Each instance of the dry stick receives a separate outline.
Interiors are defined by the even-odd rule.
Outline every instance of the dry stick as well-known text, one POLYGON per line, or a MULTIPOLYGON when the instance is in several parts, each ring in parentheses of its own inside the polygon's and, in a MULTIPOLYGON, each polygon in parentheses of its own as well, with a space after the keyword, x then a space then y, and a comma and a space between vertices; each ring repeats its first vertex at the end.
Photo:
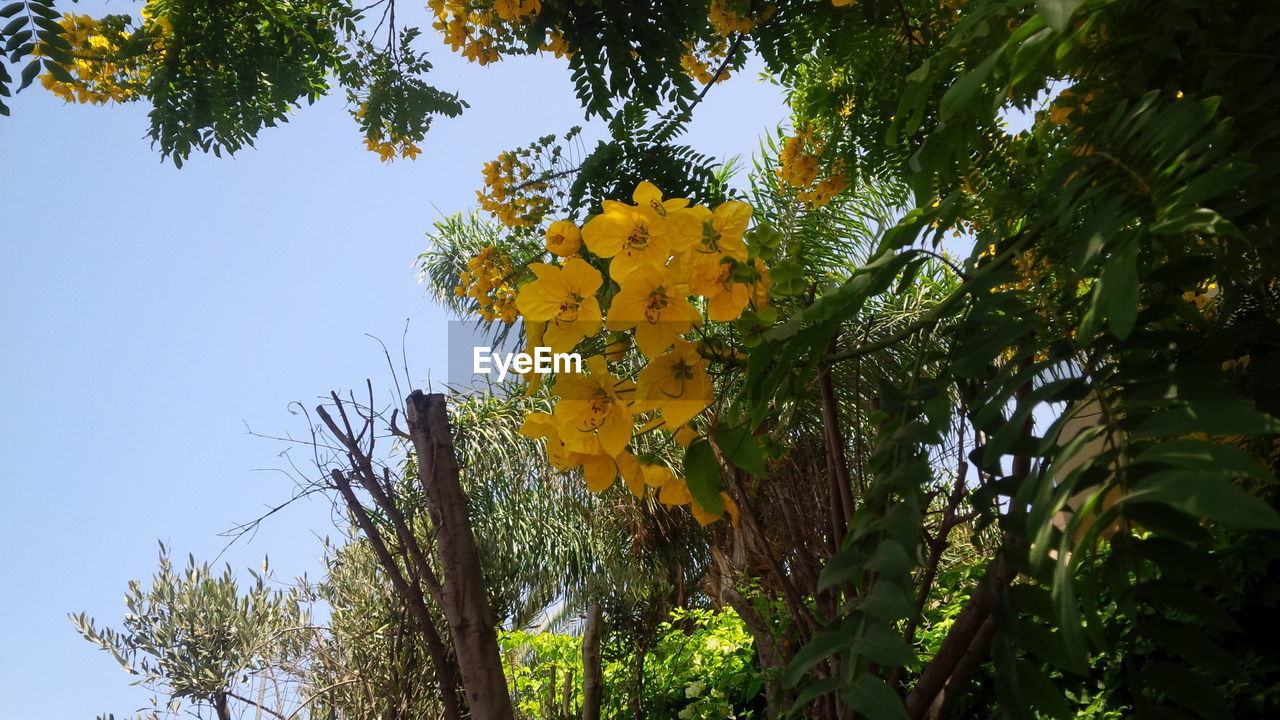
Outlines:
POLYGON ((426 585, 434 602, 443 607, 443 591, 441 583, 430 566, 402 513, 380 484, 372 464, 372 460, 360 447, 351 430, 342 402, 335 393, 331 393, 348 431, 343 433, 322 406, 317 406, 317 412, 331 431, 347 449, 357 470, 355 476, 390 520, 400 543, 404 548, 413 569, 426 585))
POLYGON ((381 536, 353 491, 349 480, 337 469, 332 469, 331 474, 339 491, 352 514, 361 528, 399 596, 405 600, 414 616, 427 644, 429 653, 435 665, 446 716, 450 720, 462 719, 456 691, 456 670, 430 615, 420 590, 415 592, 406 581, 381 536))
POLYGON ((514 714, 498 648, 493 615, 488 602, 478 550, 468 516, 467 499, 459 482, 459 473, 443 394, 426 395, 415 389, 406 400, 406 416, 416 455, 419 479, 425 491, 430 518, 437 531, 436 539, 444 577, 443 605, 473 720, 512 720, 514 714))

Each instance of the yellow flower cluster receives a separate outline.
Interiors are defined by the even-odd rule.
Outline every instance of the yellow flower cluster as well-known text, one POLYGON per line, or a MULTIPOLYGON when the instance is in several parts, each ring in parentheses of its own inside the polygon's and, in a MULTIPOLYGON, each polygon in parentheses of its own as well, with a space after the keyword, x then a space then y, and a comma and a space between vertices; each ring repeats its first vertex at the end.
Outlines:
POLYGON ((469 297, 477 301, 475 312, 489 323, 499 319, 508 324, 513 323, 517 316, 515 301, 516 293, 513 284, 512 264, 500 254, 494 246, 487 246, 477 255, 467 261, 467 270, 460 273, 459 284, 452 289, 457 297, 469 297))
POLYGON ((689 77, 704 85, 723 82, 729 78, 731 74, 728 69, 720 69, 720 65, 728 53, 729 46, 726 38, 722 36, 699 49, 693 43, 685 42, 686 51, 681 58, 682 69, 689 77), (713 76, 712 65, 715 65, 718 73, 713 76))
MULTIPOLYGON (((545 438, 549 462, 560 471, 581 467, 589 489, 602 492, 620 477, 637 497, 654 487, 659 501, 671 506, 689 505, 696 519, 704 525, 718 519, 697 506, 685 480, 663 464, 643 462, 628 448, 633 438, 660 428, 685 445, 698 436, 691 424, 711 403, 714 388, 708 369, 708 355, 686 337, 707 321, 728 322, 739 318, 750 305, 761 311, 768 305, 769 271, 759 259, 750 260, 744 235, 752 217, 750 205, 730 200, 712 209, 681 199, 665 199, 658 187, 644 181, 635 188, 631 203, 604 201, 600 212, 580 228, 568 221, 553 222, 546 232, 546 248, 563 261, 529 265, 533 279, 519 287, 513 305, 524 321, 529 349, 548 346, 554 353, 569 352, 606 331, 605 354, 587 357, 584 373, 559 373, 552 389, 556 402, 551 413, 531 413, 520 431, 530 437, 545 438), (633 346, 645 364, 633 377, 615 377, 608 364, 624 360, 633 346)), ((510 286, 490 247, 469 264, 471 285, 454 291, 476 297, 481 287, 510 286)), ((738 512, 729 497, 722 498, 733 522, 738 512)))
MULTIPOLYGON (((541 12, 541 0, 493 0, 489 2, 468 2, 464 0, 429 0, 428 4, 434 15, 433 27, 441 33, 450 49, 461 54, 470 61, 483 65, 501 60, 500 45, 504 38, 508 40, 512 31, 528 23, 541 12)), ((546 49, 556 52, 557 58, 568 52, 558 34, 553 33, 546 49)))
MULTIPOLYGON (((137 86, 146 80, 149 73, 139 66, 124 64, 116 59, 120 48, 104 35, 99 21, 87 15, 65 14, 58 21, 63 36, 71 47, 74 60, 69 64, 59 64, 73 79, 72 83, 59 79, 46 71, 39 77, 42 87, 68 102, 103 104, 111 101, 126 102, 137 98, 137 86)), ((158 24, 162 32, 170 29, 167 18, 161 18, 158 24)), ((151 22, 147 7, 142 12, 151 22)), ((43 55, 38 46, 32 54, 43 55)), ((156 39, 157 47, 163 41, 156 39)))
POLYGON ((414 159, 421 153, 421 149, 412 141, 405 139, 393 137, 386 141, 378 135, 373 137, 366 137, 365 144, 367 149, 378 154, 381 161, 386 162, 393 161, 397 156, 408 159, 414 159))
POLYGON ((516 228, 532 227, 540 222, 552 205, 551 199, 541 194, 548 189, 547 183, 536 178, 534 168, 519 158, 515 152, 505 151, 495 160, 486 163, 483 170, 486 189, 476 191, 481 208, 495 216, 506 226, 516 228))
POLYGON ((1182 299, 1195 305, 1196 309, 1202 314, 1207 315, 1212 311, 1212 307, 1216 302, 1220 294, 1219 286, 1217 282, 1203 282, 1193 291, 1189 291, 1183 294, 1182 299))
POLYGON ((824 207, 837 195, 847 189, 848 182, 840 168, 819 181, 820 167, 819 157, 823 149, 823 143, 815 139, 812 127, 805 127, 786 140, 779 155, 779 166, 774 172, 784 185, 799 190, 795 197, 813 207, 824 207))
POLYGON ((727 36, 733 33, 750 33, 754 28, 757 21, 752 18, 740 15, 728 6, 727 0, 712 0, 709 9, 709 20, 712 27, 722 36, 727 36))
MULTIPOLYGON (((412 160, 422 153, 420 147, 411 140, 397 135, 389 128, 372 127, 367 132, 365 139, 365 148, 377 154, 381 162, 392 162, 397 156, 412 160)), ((356 117, 364 118, 367 111, 367 100, 356 113, 356 117)))

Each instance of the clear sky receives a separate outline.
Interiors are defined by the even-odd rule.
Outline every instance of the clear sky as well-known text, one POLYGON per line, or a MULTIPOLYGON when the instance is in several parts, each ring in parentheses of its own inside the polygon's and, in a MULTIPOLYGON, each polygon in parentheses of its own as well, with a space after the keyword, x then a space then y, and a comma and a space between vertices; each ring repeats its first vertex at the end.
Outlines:
MULTIPOLYGON (((145 139, 147 106, 69 107, 35 86, 14 99, 11 118, 0 118, 0 443, 5 519, 0 532, 0 718, 87 720, 107 711, 127 718, 147 697, 109 657, 77 636, 65 614, 82 611, 108 624, 119 624, 127 581, 151 577, 160 539, 180 558, 212 559, 227 541, 217 534, 290 496, 282 442, 251 437, 245 427, 266 435, 305 434, 305 420, 289 413, 295 400, 312 408, 329 389, 362 388, 367 377, 383 392, 392 382, 380 347, 364 334, 379 336, 397 351, 407 318, 409 368, 417 382, 444 377, 443 313, 426 298, 411 269, 434 219, 473 206, 482 164, 499 153, 582 121, 562 60, 508 60, 481 69, 453 56, 427 36, 437 86, 459 90, 472 107, 461 118, 437 120, 417 161, 382 164, 367 150, 337 97, 300 109, 288 125, 268 131, 234 158, 194 157, 180 171, 163 162, 145 139)), ((788 116, 778 92, 748 72, 710 91, 687 142, 714 156, 750 155, 761 136, 788 116)), ((280 579, 319 572, 320 536, 336 534, 328 503, 302 503, 270 519, 252 542, 235 545, 223 558, 237 568, 259 565, 265 553, 280 579)), ((100 14, 103 2, 80 2, 74 11, 100 14)), ((135 11, 137 4, 114 1, 109 12, 135 11)))

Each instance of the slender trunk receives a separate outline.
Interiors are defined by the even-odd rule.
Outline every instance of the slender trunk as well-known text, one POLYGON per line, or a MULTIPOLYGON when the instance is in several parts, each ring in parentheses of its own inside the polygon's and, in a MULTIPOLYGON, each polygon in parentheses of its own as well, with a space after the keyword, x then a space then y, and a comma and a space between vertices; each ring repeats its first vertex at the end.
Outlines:
POLYGON ((583 633, 583 701, 582 716, 583 720, 600 720, 602 703, 603 687, 601 653, 601 645, 603 633, 603 608, 599 603, 589 605, 583 633))
POLYGON ((338 469, 332 469, 331 476, 345 503, 368 540, 379 562, 388 576, 396 593, 408 607, 422 633, 434 665, 446 720, 460 720, 462 713, 457 695, 456 668, 438 632, 427 608, 423 594, 419 587, 410 583, 401 572, 399 564, 395 561, 382 536, 353 492, 350 482, 338 469))
POLYGON ((514 713, 501 663, 492 612, 487 599, 478 550, 468 517, 467 500, 459 481, 459 474, 443 394, 426 395, 416 390, 406 399, 406 419, 416 454, 418 475, 425 492, 438 546, 443 577, 443 606, 473 720, 512 720, 514 713))
POLYGON ((586 623, 582 628, 582 720, 600 720, 600 705, 604 700, 604 677, 600 668, 600 642, 604 636, 604 608, 597 602, 593 602, 586 610, 586 623))
POLYGON ((214 697, 214 702, 215 710, 219 720, 230 720, 230 715, 227 694, 222 692, 217 692, 214 697))

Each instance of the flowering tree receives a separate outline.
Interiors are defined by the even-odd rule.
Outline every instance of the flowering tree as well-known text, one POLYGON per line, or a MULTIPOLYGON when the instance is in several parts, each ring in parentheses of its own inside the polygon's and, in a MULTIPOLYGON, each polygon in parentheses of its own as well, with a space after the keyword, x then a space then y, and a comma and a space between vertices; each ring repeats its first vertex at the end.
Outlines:
MULTIPOLYGON (((786 613, 755 613, 731 581, 720 586, 780 671, 784 699, 822 717, 942 718, 961 712, 971 686, 1006 715, 1067 717, 1097 710, 1149 717, 1274 716, 1280 663, 1266 640, 1241 628, 1275 612, 1279 395, 1276 390, 1279 191, 1270 174, 1280 155, 1274 124, 1279 16, 1275 3, 1129 0, 938 0, 635 2, 431 2, 446 43, 479 64, 542 51, 564 58, 587 116, 608 119, 610 138, 588 152, 573 151, 571 136, 542 138, 487 165, 478 200, 504 227, 494 240, 446 263, 458 306, 502 326, 521 317, 529 344, 585 353, 587 370, 548 382, 553 410, 527 415, 524 432, 545 440, 546 460, 603 491, 617 480, 710 521, 723 514, 739 524, 713 545, 725 578, 755 577, 786 613), (796 116, 767 172, 770 197, 732 198, 723 174, 694 149, 673 143, 705 95, 752 52, 785 89, 796 116), (944 635, 926 627, 948 556, 962 540, 983 559, 944 635), (975 251, 961 260, 938 252, 945 237, 973 240, 975 251), (888 212, 859 216, 857 202, 888 189, 888 212), (927 295, 917 312, 892 314, 896 304, 927 295), (1005 123, 1019 112, 1033 122, 1015 133, 1005 123), (793 630, 803 648, 773 641, 793 630)), ((193 149, 236 150, 290 106, 340 83, 369 146, 385 159, 413 157, 433 115, 457 115, 463 102, 426 84, 413 28, 396 28, 391 0, 370 38, 362 12, 340 1, 235 3, 239 15, 180 0, 151 2, 143 20, 63 18, 47 0, 25 0, 0 8, 6 50, 20 77, 82 101, 149 99, 154 140, 178 162, 193 149)))

